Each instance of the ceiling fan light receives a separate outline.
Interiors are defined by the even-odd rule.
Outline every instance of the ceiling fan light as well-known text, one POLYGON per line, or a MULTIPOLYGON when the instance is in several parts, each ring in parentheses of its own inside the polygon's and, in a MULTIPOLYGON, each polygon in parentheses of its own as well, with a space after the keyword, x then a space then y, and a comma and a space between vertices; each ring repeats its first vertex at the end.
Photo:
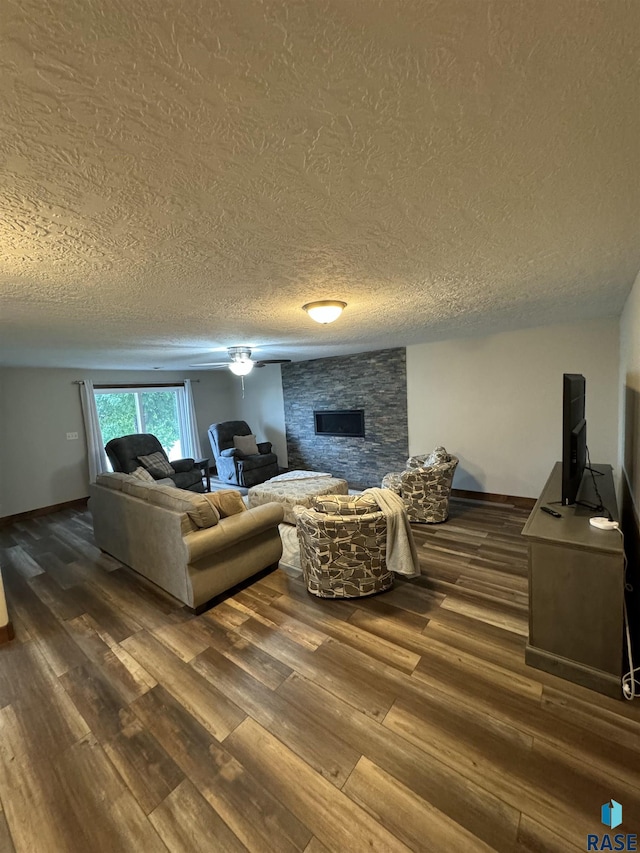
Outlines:
POLYGON ((317 322, 323 324, 327 324, 333 322, 339 317, 346 306, 346 302, 333 300, 326 300, 308 303, 301 307, 317 322))
POLYGON ((231 372, 238 376, 245 376, 249 374, 252 370, 254 365, 253 361, 249 360, 240 360, 238 361, 233 361, 228 365, 231 372))

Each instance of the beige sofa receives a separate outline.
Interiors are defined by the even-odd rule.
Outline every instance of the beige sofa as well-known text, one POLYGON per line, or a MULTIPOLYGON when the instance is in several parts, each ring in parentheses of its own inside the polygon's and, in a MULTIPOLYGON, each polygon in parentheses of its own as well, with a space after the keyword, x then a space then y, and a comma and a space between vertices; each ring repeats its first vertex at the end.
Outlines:
POLYGON ((197 612, 202 611, 211 599, 260 571, 278 562, 283 552, 278 526, 283 519, 283 508, 274 502, 222 518, 211 501, 215 496, 196 493, 157 483, 148 483, 122 473, 99 474, 96 483, 90 485, 89 508, 92 514, 95 538, 98 547, 150 580, 197 612))

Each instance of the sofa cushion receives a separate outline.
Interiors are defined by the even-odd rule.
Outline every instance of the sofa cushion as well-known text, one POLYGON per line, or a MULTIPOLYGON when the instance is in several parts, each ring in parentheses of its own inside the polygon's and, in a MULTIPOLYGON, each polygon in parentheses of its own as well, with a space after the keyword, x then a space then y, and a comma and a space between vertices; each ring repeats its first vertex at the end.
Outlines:
POLYGON ((376 501, 370 495, 337 495, 318 496, 314 498, 312 502, 312 508, 321 513, 344 515, 362 515, 373 512, 379 511, 379 507, 376 501))
POLYGON ((165 486, 154 485, 150 491, 149 502, 173 511, 186 513, 198 528, 207 528, 212 527, 218 523, 220 517, 216 509, 207 499, 207 495, 165 486))
POLYGON ((218 512, 220 518, 225 518, 247 510, 247 508, 240 493, 237 490, 225 489, 211 493, 207 493, 205 496, 208 501, 218 512))
POLYGON ((140 466, 132 472, 129 476, 140 480, 146 482, 154 483, 156 482, 151 474, 144 467, 140 466))
POLYGON ((130 475, 119 472, 105 472, 97 475, 96 480, 96 484, 101 486, 120 491, 124 482, 130 480, 130 475))
POLYGON ((256 441, 256 436, 252 434, 244 436, 234 435, 233 437, 234 447, 245 456, 256 455, 260 453, 256 441))
POLYGON ((155 483, 147 483, 128 475, 128 479, 122 482, 122 491, 127 494, 146 501, 151 491, 155 490, 156 486, 155 483))
POLYGON ((162 453, 160 451, 146 456, 139 456, 138 459, 142 465, 146 469, 155 477, 159 478, 172 476, 175 472, 174 468, 170 464, 162 453))

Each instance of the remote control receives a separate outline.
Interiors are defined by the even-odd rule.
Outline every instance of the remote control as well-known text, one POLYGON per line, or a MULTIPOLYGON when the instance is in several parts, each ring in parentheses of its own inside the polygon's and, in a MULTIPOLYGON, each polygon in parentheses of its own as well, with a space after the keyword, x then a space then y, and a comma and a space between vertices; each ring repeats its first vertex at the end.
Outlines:
POLYGON ((562 518, 562 514, 558 512, 551 508, 547 506, 543 506, 542 505, 541 510, 556 518, 562 518))

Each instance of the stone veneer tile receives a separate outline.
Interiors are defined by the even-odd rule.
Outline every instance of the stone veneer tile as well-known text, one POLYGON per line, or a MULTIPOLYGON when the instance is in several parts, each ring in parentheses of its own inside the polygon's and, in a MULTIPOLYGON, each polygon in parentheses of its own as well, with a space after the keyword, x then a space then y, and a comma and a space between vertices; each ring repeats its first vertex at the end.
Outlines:
POLYGON ((407 393, 406 384, 406 349, 398 348, 363 353, 351 356, 326 358, 281 365, 289 468, 329 471, 336 477, 347 479, 351 488, 379 486, 385 473, 403 470, 408 454, 407 393), (343 410, 365 409, 365 438, 315 435, 313 411, 318 410, 343 410))

